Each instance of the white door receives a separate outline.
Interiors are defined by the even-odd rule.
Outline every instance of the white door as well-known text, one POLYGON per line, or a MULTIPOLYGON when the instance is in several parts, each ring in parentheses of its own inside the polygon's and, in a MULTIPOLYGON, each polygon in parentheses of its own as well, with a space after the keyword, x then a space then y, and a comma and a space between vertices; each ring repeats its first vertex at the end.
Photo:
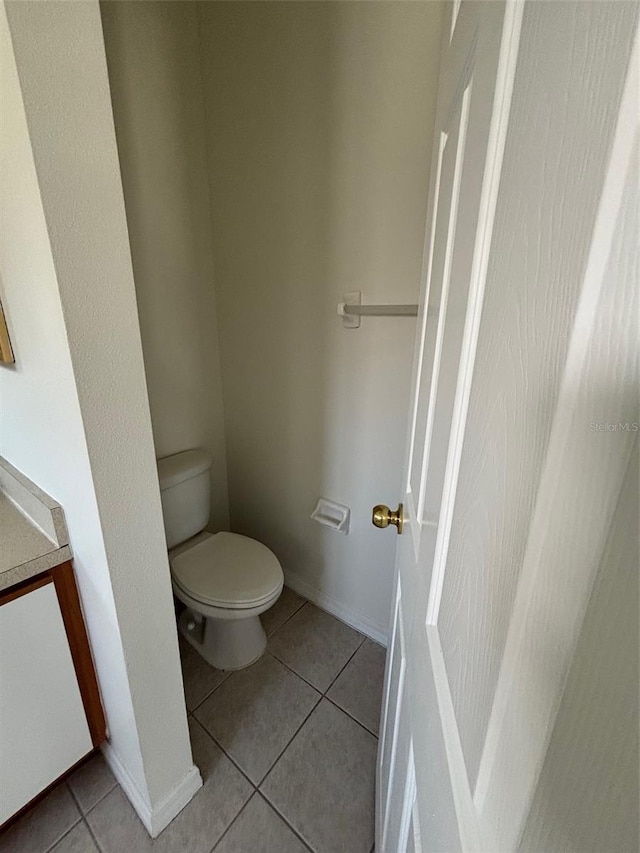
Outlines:
MULTIPOLYGON (((535 17, 557 8, 559 36, 544 61, 558 61, 558 76, 585 73, 578 47, 569 58, 565 46, 598 29, 589 16, 600 3, 562 10, 563 4, 461 2, 449 4, 451 20, 443 50, 430 195, 421 314, 419 318, 405 480, 403 535, 399 539, 377 777, 376 848, 379 853, 517 850, 549 734, 632 447, 633 431, 611 438, 607 446, 587 427, 596 412, 633 423, 638 349, 632 317, 637 316, 634 274, 622 249, 613 251, 617 233, 625 232, 627 244, 635 246, 633 202, 623 188, 629 186, 637 121, 632 87, 626 87, 615 133, 602 131, 603 190, 594 203, 595 228, 580 246, 589 257, 578 284, 543 284, 526 279, 507 282, 514 290, 540 288, 540 315, 517 316, 511 328, 501 308, 482 306, 510 111, 525 14, 536 39, 554 41, 554 20, 535 17), (548 433, 536 471, 529 525, 513 594, 497 604, 506 637, 502 645, 487 614, 487 599, 495 594, 480 572, 472 589, 465 574, 470 561, 483 568, 483 552, 459 559, 460 539, 483 543, 459 516, 457 496, 464 445, 477 439, 468 418, 471 393, 483 379, 474 374, 478 336, 488 327, 509 339, 513 378, 533 400, 526 358, 534 344, 545 354, 544 324, 537 316, 563 327, 548 336, 549 391, 557 362, 557 395, 548 403, 548 433), (475 740, 468 732, 486 710, 486 723, 475 740), (615 254, 618 270, 607 269, 607 259, 615 254), (495 667, 495 682, 490 681, 489 662, 495 667)), ((603 103, 619 103, 628 57, 607 77, 625 21, 612 18, 610 41, 593 50, 592 88, 604 87, 603 103)), ((490 478, 478 476, 475 495, 465 482, 465 500, 491 528, 491 496, 481 490, 490 478)), ((546 150, 550 169, 560 181, 568 141, 546 150)), ((486 397, 485 406, 500 406, 500 383, 483 377, 496 394, 486 397)), ((564 238, 554 198, 548 216, 564 238)), ((491 465, 491 435, 477 467, 491 465)), ((546 228, 545 210, 533 227, 546 228)))
POLYGON ((518 4, 465 2, 449 5, 451 19, 447 24, 441 59, 440 86, 436 118, 423 288, 416 349, 404 502, 404 531, 398 542, 397 573, 379 753, 376 849, 384 853, 418 849, 440 851, 469 850, 466 835, 472 831, 456 808, 461 794, 454 789, 465 768, 451 768, 445 726, 454 723, 441 682, 445 677, 433 615, 438 605, 430 599, 436 549, 443 547, 453 494, 444 494, 445 484, 452 485, 451 458, 461 440, 464 397, 468 392, 474 344, 482 303, 482 290, 509 109, 512 80, 517 57, 522 5, 518 4))

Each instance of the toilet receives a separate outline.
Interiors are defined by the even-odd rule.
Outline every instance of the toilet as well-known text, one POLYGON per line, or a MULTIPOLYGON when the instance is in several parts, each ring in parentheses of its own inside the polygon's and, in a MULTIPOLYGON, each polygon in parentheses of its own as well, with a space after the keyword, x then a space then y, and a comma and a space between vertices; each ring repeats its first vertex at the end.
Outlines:
POLYGON ((228 532, 210 533, 204 529, 209 519, 211 458, 204 450, 194 449, 159 459, 157 463, 173 590, 177 598, 187 606, 178 621, 179 631, 209 664, 221 670, 236 670, 250 665, 262 655, 266 646, 266 636, 259 617, 276 602, 283 588, 284 576, 279 560, 266 546, 248 537, 228 532))

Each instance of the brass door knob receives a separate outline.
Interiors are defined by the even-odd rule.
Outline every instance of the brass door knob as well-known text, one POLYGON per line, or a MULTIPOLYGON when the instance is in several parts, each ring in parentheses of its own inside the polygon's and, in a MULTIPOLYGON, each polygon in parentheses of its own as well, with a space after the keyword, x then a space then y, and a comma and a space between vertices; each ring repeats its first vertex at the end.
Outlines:
POLYGON ((373 508, 372 517, 372 523, 377 527, 386 529, 390 524, 396 526, 398 535, 403 532, 403 506, 401 502, 396 511, 391 511, 387 505, 377 505, 373 508))

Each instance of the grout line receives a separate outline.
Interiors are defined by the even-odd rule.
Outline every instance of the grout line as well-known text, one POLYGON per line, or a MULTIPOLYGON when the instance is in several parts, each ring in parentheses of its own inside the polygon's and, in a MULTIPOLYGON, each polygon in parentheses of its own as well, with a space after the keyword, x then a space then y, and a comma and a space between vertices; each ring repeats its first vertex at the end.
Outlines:
MULTIPOLYGON (((195 705, 191 710, 187 709, 188 713, 192 714, 213 695, 219 687, 221 687, 233 674, 234 670, 228 670, 229 671, 216 670, 219 672, 226 672, 225 676, 219 683, 214 686, 210 692, 206 694, 206 696, 195 705)), ((236 672, 241 670, 235 670, 236 672)))
POLYGON ((249 804, 257 794, 257 791, 254 789, 247 801, 242 806, 238 812, 223 832, 219 839, 214 844, 210 852, 211 853, 218 847, 224 838, 229 832, 249 804))
POLYGON ((82 817, 84 813, 80 806, 79 802, 67 778, 63 781, 68 791, 77 808, 80 815, 82 817))
POLYGON ((372 731, 348 711, 336 703, 328 694, 335 683, 364 644, 367 638, 363 636, 363 639, 357 648, 346 662, 342 668, 337 674, 329 686, 323 694, 323 698, 327 699, 331 704, 346 715, 366 731, 378 739, 378 735, 372 731))
POLYGON ((192 717, 224 754, 249 782, 255 790, 257 790, 283 754, 309 717, 318 705, 323 697, 323 695, 318 689, 308 682, 297 673, 265 649, 265 655, 269 655, 280 663, 293 674, 314 690, 318 697, 310 710, 283 749, 276 757, 268 769, 257 784, 252 780, 234 758, 198 718, 194 713, 192 717))
POLYGON ((343 672, 347 667, 351 661, 355 656, 362 646, 366 638, 364 636, 362 640, 357 647, 339 671, 332 680, 329 685, 324 692, 322 696, 325 696, 343 672))
POLYGON ((84 812, 78 803, 78 806, 81 812, 83 819, 89 814, 105 799, 117 788, 123 789, 121 787, 111 772, 109 771, 112 776, 114 783, 110 789, 103 794, 84 812))
POLYGON ((268 807, 272 809, 282 820, 310 852, 311 853, 315 853, 311 845, 293 825, 285 815, 259 790, 256 794, 261 797, 268 807))
POLYGON ((254 798, 258 797, 280 818, 301 842, 306 849, 313 853, 314 852, 305 840, 299 833, 279 811, 256 789, 233 819, 215 844, 210 853, 214 853, 231 829, 254 798))
MULTIPOLYGON (((270 649, 268 643, 265 651, 281 663, 288 669, 324 696, 328 692, 350 662, 366 641, 368 637, 350 626, 346 626, 359 635, 361 639, 356 648, 336 674, 326 689, 323 691, 313 684, 284 661, 282 660, 270 649)), ((273 636, 290 621, 290 619, 303 609, 304 606, 309 605, 326 613, 337 621, 344 625, 346 624, 333 615, 328 613, 307 600, 277 629, 273 632, 273 636)))
POLYGON ((267 638, 269 638, 276 634, 282 628, 299 612, 300 612, 305 605, 309 604, 309 601, 303 598, 302 601, 288 617, 276 628, 267 634, 267 638))
MULTIPOLYGON (((332 680, 326 689, 323 691, 294 669, 287 663, 279 658, 276 653, 271 650, 268 643, 265 651, 291 671, 323 696, 327 693, 358 651, 366 641, 367 637, 349 626, 345 626, 360 635, 361 639, 356 648, 332 680)), ((304 606, 309 605, 318 609, 323 610, 307 600, 295 613, 300 612, 304 606)), ((295 614, 294 612, 279 628, 274 631, 274 636, 295 614)), ((331 614, 328 615, 345 625, 347 625, 331 614)))
POLYGON ((83 820, 88 831, 99 853, 102 853, 102 848, 87 819, 85 815, 83 815, 83 820))
POLYGON ((55 840, 52 845, 51 845, 45 849, 44 853, 51 853, 57 845, 73 831, 82 821, 82 815, 80 815, 78 819, 55 840))
MULTIPOLYGON (((340 669, 324 692, 321 691, 299 673, 286 663, 278 658, 274 653, 267 649, 264 654, 269 654, 291 672, 317 692, 321 694, 321 699, 325 698, 335 707, 347 716, 367 732, 377 739, 379 736, 372 731, 348 711, 340 706, 327 695, 329 691, 340 676, 363 645, 367 638, 363 636, 362 641, 340 669)), ((281 753, 272 766, 271 769, 283 754, 281 753)), ((266 774, 259 784, 260 786, 268 774, 266 774)), ((317 702, 313 710, 314 710, 320 702, 317 702)))
POLYGON ((288 664, 284 661, 283 661, 274 653, 267 648, 264 653, 271 656, 275 660, 310 687, 322 697, 324 695, 322 691, 316 686, 309 681, 303 676, 295 670, 288 664))
POLYGON ((203 731, 230 761, 234 766, 249 783, 255 791, 258 786, 249 777, 246 772, 227 751, 222 744, 218 742, 216 738, 209 731, 196 717, 193 717, 194 720, 203 731))
POLYGON ((257 787, 260 791, 260 786, 264 783, 269 774, 272 772, 276 765, 282 757, 305 724, 309 718, 321 702, 323 697, 319 693, 319 697, 293 734, 285 746, 272 763, 270 767, 262 777, 257 787))
POLYGON ((328 694, 331 689, 340 676, 348 666, 351 661, 362 647, 367 638, 364 636, 362 641, 346 662, 340 671, 338 672, 329 686, 323 694, 323 697, 339 710, 346 715, 366 731, 377 739, 378 739, 378 735, 373 732, 359 720, 348 711, 336 703, 328 694))
POLYGON ((340 706, 328 696, 324 696, 324 698, 337 709, 343 713, 347 716, 354 722, 362 728, 368 733, 372 735, 377 741, 379 736, 359 720, 346 710, 340 706))
MULTIPOLYGON (((85 825, 99 853, 102 853, 102 848, 93 832, 93 831, 86 818, 86 814, 79 801, 72 787, 67 779, 65 783, 70 794, 81 816, 81 820, 85 825)), ((113 778, 114 785, 101 797, 97 801, 91 808, 95 807, 118 785, 117 781, 113 778)), ((88 809, 87 813, 91 810, 92 809, 88 809)), ((78 825, 75 823, 74 827, 78 825)))

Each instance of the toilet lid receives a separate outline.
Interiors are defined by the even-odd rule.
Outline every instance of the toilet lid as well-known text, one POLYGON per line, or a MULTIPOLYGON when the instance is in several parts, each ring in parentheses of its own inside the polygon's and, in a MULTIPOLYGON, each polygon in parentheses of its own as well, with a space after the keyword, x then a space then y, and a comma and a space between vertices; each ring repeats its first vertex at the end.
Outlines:
POLYGON ((283 571, 277 558, 266 546, 250 538, 238 534, 219 532, 170 559, 174 581, 190 596, 204 603, 234 609, 258 606, 280 590, 283 584, 283 571))

